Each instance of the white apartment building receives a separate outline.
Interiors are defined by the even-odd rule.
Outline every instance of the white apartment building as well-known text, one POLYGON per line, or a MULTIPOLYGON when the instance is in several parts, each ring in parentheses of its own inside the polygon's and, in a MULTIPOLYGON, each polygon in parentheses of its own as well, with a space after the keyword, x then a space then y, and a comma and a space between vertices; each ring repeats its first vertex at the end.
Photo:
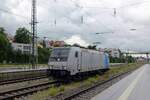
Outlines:
POLYGON ((120 53, 119 49, 112 49, 110 54, 111 54, 112 57, 115 57, 120 58, 120 53))
POLYGON ((121 52, 119 49, 113 48, 107 48, 103 49, 102 48, 98 49, 102 52, 107 52, 110 56, 120 58, 121 52))
POLYGON ((13 50, 18 51, 18 50, 22 52, 24 54, 30 54, 31 52, 32 47, 31 49, 32 45, 31 44, 27 44, 17 43, 12 43, 11 45, 13 49, 13 50))

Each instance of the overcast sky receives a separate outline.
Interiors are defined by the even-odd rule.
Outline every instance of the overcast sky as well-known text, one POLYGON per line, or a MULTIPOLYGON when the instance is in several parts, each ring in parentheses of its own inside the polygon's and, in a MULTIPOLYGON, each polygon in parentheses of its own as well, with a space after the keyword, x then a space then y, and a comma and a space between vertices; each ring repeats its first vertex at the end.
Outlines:
MULTIPOLYGON (((102 44, 98 46, 105 48, 105 47, 126 49, 142 51, 146 51, 150 50, 150 10, 149 12, 150 6, 150 0, 111 0, 37 0, 38 6, 37 5, 38 29, 38 35, 42 37, 46 36, 51 39, 64 40, 68 43, 78 43, 82 45, 86 46, 95 42, 101 42, 102 44), (105 32, 107 33, 103 35, 97 35, 94 33, 100 33, 105 32), (116 8, 116 15, 114 15, 114 8, 116 8), (131 31, 130 29, 136 29, 135 31, 131 31), (56 19, 56 24, 54 23, 56 19)), ((30 21, 31 11, 31 0, 0 0, 0 9, 6 10, 12 12, 18 16, 13 15, 5 13, 0 10, 0 26, 5 28, 7 32, 11 34, 15 34, 15 30, 19 27, 23 27, 24 26, 30 29, 30 24, 29 26, 30 21)))

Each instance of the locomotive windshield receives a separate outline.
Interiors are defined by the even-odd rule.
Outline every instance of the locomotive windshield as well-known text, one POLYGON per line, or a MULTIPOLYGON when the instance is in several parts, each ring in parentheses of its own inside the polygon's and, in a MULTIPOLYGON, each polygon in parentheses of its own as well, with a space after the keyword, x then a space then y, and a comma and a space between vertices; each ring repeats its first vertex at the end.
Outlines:
POLYGON ((54 48, 52 51, 50 59, 50 61, 67 61, 69 53, 70 48, 54 48))

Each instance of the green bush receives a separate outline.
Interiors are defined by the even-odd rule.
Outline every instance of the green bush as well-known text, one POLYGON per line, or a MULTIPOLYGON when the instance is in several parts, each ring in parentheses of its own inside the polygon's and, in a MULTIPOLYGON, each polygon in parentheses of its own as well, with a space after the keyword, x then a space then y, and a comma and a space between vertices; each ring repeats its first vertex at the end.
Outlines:
POLYGON ((49 89, 49 95, 54 96, 59 92, 59 91, 57 87, 53 87, 49 89))

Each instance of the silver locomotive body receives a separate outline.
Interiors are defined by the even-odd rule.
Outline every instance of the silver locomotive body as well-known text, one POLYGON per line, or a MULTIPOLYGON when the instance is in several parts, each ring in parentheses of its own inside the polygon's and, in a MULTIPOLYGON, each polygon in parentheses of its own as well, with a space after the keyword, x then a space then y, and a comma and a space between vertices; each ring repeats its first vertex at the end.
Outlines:
POLYGON ((104 69, 108 69, 109 64, 108 66, 109 61, 106 60, 109 60, 105 58, 108 57, 103 53, 98 51, 86 49, 81 48, 77 47, 61 47, 57 48, 54 48, 52 51, 49 61, 48 65, 49 65, 50 72, 59 76, 74 75, 76 75, 80 73, 89 72, 104 69), (107 61, 107 65, 106 67, 106 63, 107 61))

